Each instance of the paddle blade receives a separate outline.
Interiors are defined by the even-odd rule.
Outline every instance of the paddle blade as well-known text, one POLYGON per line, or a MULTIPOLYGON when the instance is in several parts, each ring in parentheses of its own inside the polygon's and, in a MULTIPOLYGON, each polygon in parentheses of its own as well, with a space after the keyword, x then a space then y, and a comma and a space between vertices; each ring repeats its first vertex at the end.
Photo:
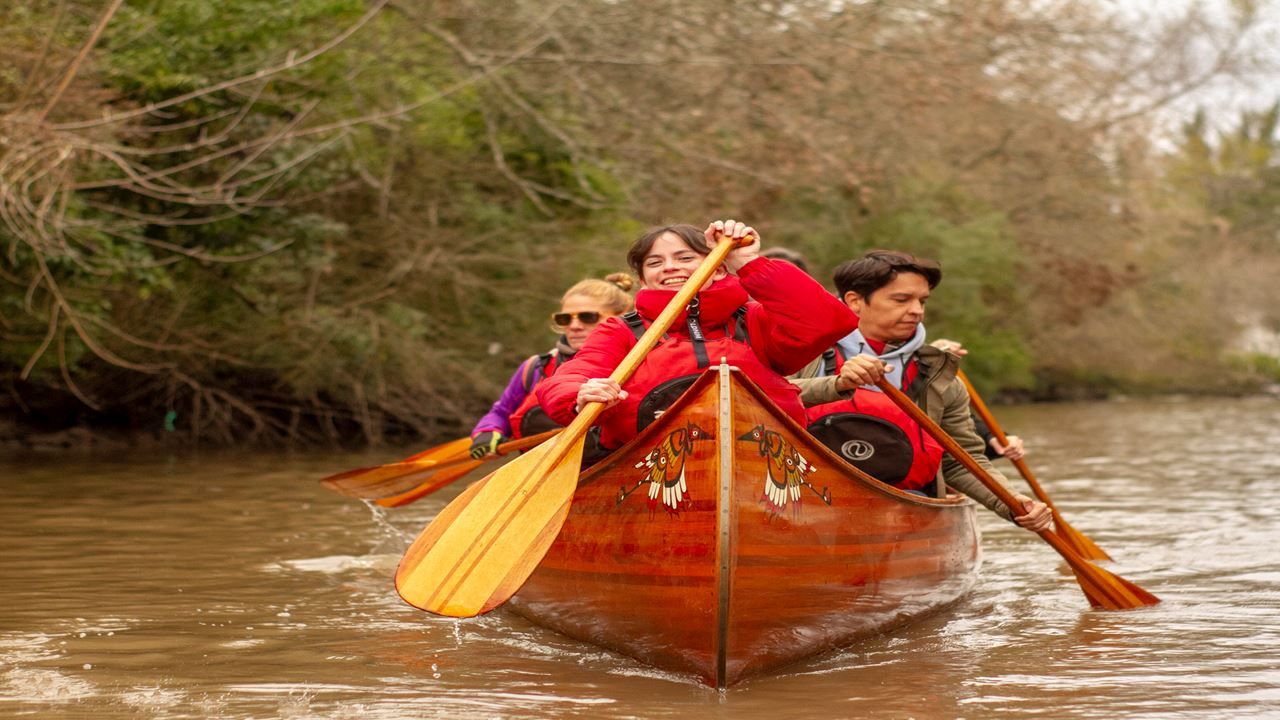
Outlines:
POLYGON ((429 612, 456 617, 470 617, 493 609, 516 592, 550 547, 565 519, 576 486, 582 454, 581 433, 566 448, 557 447, 567 436, 542 444, 474 484, 453 501, 425 528, 403 557, 395 575, 396 590, 407 603, 429 612))
POLYGON ((1133 583, 1087 562, 1074 563, 1069 561, 1079 584, 1093 608, 1111 610, 1125 610, 1154 605, 1160 602, 1159 598, 1133 583))
POLYGON ((1159 598, 1135 584, 1121 577, 1102 569, 1083 559, 1058 535, 1048 530, 1043 530, 1037 533, 1059 553, 1072 569, 1081 588, 1092 607, 1097 609, 1116 610, 1133 609, 1158 604, 1159 598))
POLYGON ((1090 538, 1075 529, 1055 513, 1055 532, 1077 552, 1081 557, 1091 560, 1111 560, 1113 559, 1090 538))
POLYGON ((472 440, 468 437, 463 437, 423 451, 404 459, 402 462, 412 462, 430 460, 435 460, 441 462, 466 456, 469 452, 472 440))
POLYGON ((483 459, 463 463, 450 467, 437 470, 424 482, 401 493, 377 499, 373 502, 383 507, 400 507, 409 504, 450 484, 458 479, 463 477, 484 463, 483 459))
POLYGON ((405 462, 353 470, 337 475, 328 477, 321 480, 322 485, 341 494, 364 500, 376 500, 402 493, 418 486, 430 477, 436 470, 438 463, 434 459, 425 461, 405 462))
MULTIPOLYGON (((1071 566, 1083 591, 1091 605, 1096 608, 1116 610, 1137 608, 1158 603, 1158 598, 1134 584, 1097 567, 1080 557, 1068 542, 1051 530, 1041 530, 1036 533, 1054 548, 1071 566)), ((898 389, 881 377, 875 384, 923 428, 946 448, 948 452, 1009 508, 1018 507, 1018 502, 1008 489, 998 482, 962 447, 922 410, 898 389)))
POLYGON ((367 500, 376 500, 405 492, 419 485, 437 465, 467 457, 471 442, 469 438, 462 438, 419 453, 398 463, 355 469, 329 476, 320 481, 326 488, 347 496, 367 500))

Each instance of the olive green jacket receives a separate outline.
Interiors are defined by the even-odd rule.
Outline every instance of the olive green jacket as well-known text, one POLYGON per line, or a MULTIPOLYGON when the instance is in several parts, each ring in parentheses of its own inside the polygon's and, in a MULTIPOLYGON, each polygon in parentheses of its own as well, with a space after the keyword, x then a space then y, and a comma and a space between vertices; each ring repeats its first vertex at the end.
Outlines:
MULTIPOLYGON (((985 456, 983 441, 976 431, 970 410, 968 391, 956 377, 960 357, 925 344, 915 355, 920 368, 916 378, 906 393, 995 479, 1008 487, 1005 478, 985 456)), ((949 454, 944 454, 940 471, 945 485, 955 488, 1011 522, 1013 514, 994 494, 949 454)), ((820 356, 789 379, 801 388, 801 399, 806 407, 849 398, 854 391, 836 391, 836 376, 819 376, 823 360, 820 356)))

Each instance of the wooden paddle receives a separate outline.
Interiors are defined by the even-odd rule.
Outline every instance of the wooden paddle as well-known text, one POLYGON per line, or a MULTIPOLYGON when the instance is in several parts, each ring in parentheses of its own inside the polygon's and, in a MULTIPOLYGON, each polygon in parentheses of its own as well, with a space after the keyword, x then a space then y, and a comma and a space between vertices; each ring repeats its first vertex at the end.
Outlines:
MULTIPOLYGON (((456 617, 469 617, 495 608, 516 592, 544 555, 561 528, 577 485, 585 434, 605 407, 600 403, 589 403, 558 437, 531 450, 468 488, 428 525, 403 556, 395 576, 396 590, 406 602, 424 610, 456 617)), ((628 379, 729 253, 742 240, 724 236, 609 376, 621 385, 628 379)))
MULTIPOLYGON (((1065 521, 1024 460, 1011 460, 1038 499, 1049 507, 1053 515, 1056 534, 1073 547, 1080 556, 1093 560, 1109 560, 1113 559, 1089 537, 1078 531, 1065 521)), ((984 421, 996 439, 1003 445, 1008 445, 1008 438, 963 371, 958 371, 957 376, 968 390, 971 405, 980 418, 984 421)))
MULTIPOLYGON (((1054 548, 1069 564, 1090 604, 1096 608, 1114 610, 1134 608, 1158 604, 1158 598, 1135 584, 1100 568, 1084 559, 1063 539, 1049 530, 1043 530, 1036 533, 1054 548)), ((1007 506, 1013 510, 1021 507, 1014 496, 1000 483, 993 478, 949 435, 903 393, 882 378, 875 384, 900 407, 946 448, 948 452, 977 478, 1007 506)))
MULTIPOLYGON (((327 488, 341 494, 361 499, 372 499, 407 489, 408 485, 396 489, 395 480, 397 473, 382 470, 388 467, 384 465, 354 469, 323 478, 319 481, 327 488), (390 484, 390 489, 384 488, 383 484, 390 484)), ((433 467, 440 462, 466 457, 471 443, 470 438, 463 437, 425 450, 390 466, 401 470, 415 462, 422 468, 433 467)))
POLYGON ((468 456, 458 460, 442 463, 422 473, 423 481, 418 485, 398 494, 383 497, 375 500, 376 504, 385 507, 400 507, 411 503, 442 488, 488 462, 511 453, 533 447, 557 435, 561 429, 554 429, 543 433, 513 440, 498 446, 495 454, 486 455, 478 459, 473 459, 468 456))
POLYGON ((345 495, 364 500, 372 500, 385 507, 394 507, 407 504, 437 490, 483 464, 510 453, 535 446, 555 435, 559 429, 509 441, 498 446, 495 453, 476 459, 470 458, 471 438, 462 438, 425 451, 400 462, 351 470, 324 478, 320 481, 325 487, 345 495))

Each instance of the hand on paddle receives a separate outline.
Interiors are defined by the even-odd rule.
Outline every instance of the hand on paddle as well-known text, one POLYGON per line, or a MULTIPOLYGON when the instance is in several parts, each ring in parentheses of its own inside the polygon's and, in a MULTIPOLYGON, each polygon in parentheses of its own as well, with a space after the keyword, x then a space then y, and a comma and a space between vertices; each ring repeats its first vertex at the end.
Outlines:
POLYGON ((990 441, 990 445, 997 454, 1012 461, 1021 460, 1025 455, 1024 445, 1022 439, 1015 435, 1009 435, 1005 438, 1008 444, 1002 444, 997 438, 993 436, 990 441))
POLYGON ((477 460, 486 456, 496 454, 498 446, 508 439, 500 432, 495 431, 484 431, 479 433, 472 438, 472 443, 468 453, 470 457, 477 460))
POLYGON ((575 405, 575 412, 581 412, 588 403, 595 402, 602 403, 605 409, 611 407, 627 397, 628 393, 622 389, 620 384, 611 378, 593 378, 584 382, 579 388, 575 405))
POLYGON ((891 365, 869 355, 859 355, 845 361, 840 370, 835 386, 837 391, 843 392, 855 389, 863 385, 873 385, 893 369, 891 365))
POLYGON ((743 223, 732 220, 711 222, 704 232, 704 236, 709 246, 715 247, 722 237, 730 237, 740 239, 751 238, 746 244, 736 246, 727 256, 724 263, 725 268, 732 274, 736 274, 741 267, 758 257, 761 246, 759 235, 757 231, 743 223))
POLYGON ((968 354, 968 350, 963 347, 962 343, 948 339, 938 339, 929 344, 939 349, 962 357, 968 354))
POLYGON ((1053 519, 1051 509, 1045 504, 1020 494, 1014 494, 1014 498, 1021 504, 1025 512, 1014 517, 1015 522, 1023 528, 1033 532, 1038 532, 1051 529, 1053 519))

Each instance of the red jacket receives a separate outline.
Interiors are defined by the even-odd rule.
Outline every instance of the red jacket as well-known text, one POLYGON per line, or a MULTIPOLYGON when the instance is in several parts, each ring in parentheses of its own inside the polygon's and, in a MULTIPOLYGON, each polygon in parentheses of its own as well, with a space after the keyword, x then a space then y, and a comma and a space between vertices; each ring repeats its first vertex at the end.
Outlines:
MULTIPOLYGON (((857 317, 841 302, 801 270, 786 262, 759 257, 741 268, 737 277, 725 277, 698 295, 702 328, 706 338, 706 351, 712 365, 724 356, 761 387, 779 407, 803 424, 805 418, 797 387, 785 379, 857 327, 857 317), (731 337, 735 310, 745 305, 748 343, 731 337)), ((636 435, 638 406, 649 391, 664 381, 699 372, 687 322, 687 312, 682 312, 662 339, 623 386, 629 397, 600 414, 601 445, 616 449, 636 435)), ((572 420, 579 386, 588 379, 608 377, 636 342, 635 333, 621 318, 613 317, 598 325, 572 360, 562 364, 554 375, 535 386, 539 403, 553 420, 566 425, 572 420)), ((674 299, 675 291, 644 289, 637 294, 635 307, 647 325, 674 299)))

